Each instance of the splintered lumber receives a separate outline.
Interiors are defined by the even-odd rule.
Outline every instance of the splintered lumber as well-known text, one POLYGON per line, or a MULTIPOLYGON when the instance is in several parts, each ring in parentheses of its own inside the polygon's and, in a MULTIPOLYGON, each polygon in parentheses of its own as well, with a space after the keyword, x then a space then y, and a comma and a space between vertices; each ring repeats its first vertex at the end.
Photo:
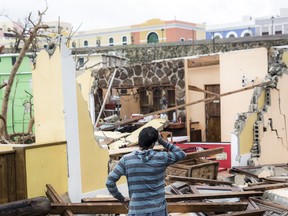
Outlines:
POLYGON ((46 197, 37 197, 35 198, 21 200, 0 205, 0 216, 16 216, 14 215, 21 216, 44 216, 48 214, 49 214, 51 207, 50 200, 46 197))
POLYGON ((265 214, 267 212, 264 210, 258 209, 256 210, 248 210, 239 212, 235 212, 226 214, 217 214, 217 216, 261 216, 265 214))
MULTIPOLYGON (((263 195, 263 192, 255 191, 247 191, 245 192, 237 192, 221 193, 201 194, 186 194, 170 195, 166 195, 166 200, 168 203, 181 201, 192 200, 214 199, 233 198, 245 198, 255 196, 259 196, 263 195)), ((83 198, 82 201, 84 203, 92 202, 96 203, 107 202, 118 202, 118 200, 112 197, 99 197, 95 198, 83 198)))
MULTIPOLYGON (((131 152, 138 149, 138 147, 136 146, 132 147, 129 147, 117 149, 113 149, 109 150, 109 155, 112 156, 120 156, 131 152)), ((156 146, 155 145, 153 149, 156 150, 163 150, 164 148, 163 146, 159 145, 156 146)))
POLYGON ((166 180, 169 181, 181 181, 191 183, 202 183, 218 185, 232 185, 232 183, 230 182, 216 180, 208 179, 199 178, 191 177, 177 176, 171 175, 167 175, 166 180))
MULTIPOLYGON (((51 202, 56 203, 65 203, 52 186, 53 185, 47 184, 46 183, 47 192, 46 190, 46 195, 49 199, 51 202)), ((67 210, 65 210, 64 212, 63 210, 62 216, 72 216, 74 215, 71 211, 67 210)))
POLYGON ((257 199, 252 197, 250 199, 256 203, 263 204, 261 205, 267 206, 283 211, 288 212, 288 207, 284 205, 282 205, 269 201, 265 201, 261 199, 257 199))
MULTIPOLYGON (((50 214, 61 214, 64 210, 69 210, 75 214, 127 214, 128 211, 125 206, 118 202, 117 203, 113 202, 108 202, 104 203, 51 203, 51 209, 50 214)), ((225 202, 210 203, 200 202, 193 202, 189 203, 168 203, 168 213, 177 213, 200 212, 223 212, 238 211, 242 211, 246 209, 248 204, 244 202, 229 203, 225 202)))
POLYGON ((218 147, 220 148, 214 148, 206 150, 193 152, 186 153, 187 156, 186 157, 183 161, 180 161, 184 163, 186 160, 193 159, 201 157, 205 157, 216 154, 222 153, 224 149, 223 147, 218 147))
POLYGON ((247 191, 252 190, 258 190, 256 191, 260 190, 262 191, 263 190, 270 190, 275 189, 288 187, 288 183, 278 183, 276 184, 267 184, 255 186, 248 187, 244 187, 243 190, 247 191))
POLYGON ((220 193, 202 194, 191 194, 173 195, 167 195, 166 198, 167 202, 173 202, 189 200, 194 200, 213 199, 234 198, 245 198, 253 196, 260 196, 264 193, 262 192, 252 191, 250 192, 236 192, 220 193))

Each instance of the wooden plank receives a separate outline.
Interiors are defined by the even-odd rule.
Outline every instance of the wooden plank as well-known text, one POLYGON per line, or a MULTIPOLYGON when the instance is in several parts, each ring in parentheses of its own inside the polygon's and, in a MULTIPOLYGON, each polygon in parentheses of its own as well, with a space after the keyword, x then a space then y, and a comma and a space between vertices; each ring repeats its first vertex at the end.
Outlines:
POLYGON ((6 155, 0 155, 0 181, 1 185, 0 192, 0 204, 8 202, 8 190, 7 185, 8 187, 7 176, 7 169, 6 167, 7 163, 6 159, 6 155))
POLYGON ((209 149, 201 151, 193 152, 186 153, 186 155, 187 155, 185 159, 181 161, 181 163, 185 163, 186 160, 199 158, 200 157, 207 157, 211 155, 222 153, 224 149, 224 147, 221 147, 217 148, 209 149))
POLYGON ((2 151, 3 154, 0 154, 0 185, 1 183, 0 192, 0 204, 3 203, 11 202, 16 200, 16 185, 15 180, 16 182, 15 171, 15 159, 14 161, 15 153, 14 149, 13 151, 5 151, 5 155, 2 151))
POLYGON ((288 183, 278 183, 276 184, 269 184, 254 186, 249 187, 245 187, 242 189, 246 191, 253 190, 269 190, 281 188, 285 188, 288 187, 288 183))
MULTIPOLYGON (((130 147, 118 149, 115 149, 109 150, 109 155, 112 156, 117 156, 126 154, 138 149, 138 146, 133 146, 135 147, 130 147)), ((152 149, 157 150, 163 150, 164 148, 164 147, 160 145, 157 145, 152 149)))
POLYGON ((192 194, 174 195, 167 195, 166 198, 167 202, 174 202, 188 200, 195 200, 210 199, 214 199, 233 198, 244 198, 254 196, 260 196, 264 193, 263 192, 251 191, 251 193, 243 192, 236 192, 220 193, 202 194, 192 194))
MULTIPOLYGON (((46 194, 50 201, 54 202, 55 203, 66 203, 63 200, 58 194, 51 184, 46 184, 46 188, 47 188, 46 194)), ((64 210, 62 214, 60 215, 63 216, 73 216, 74 214, 69 210, 64 210)))
POLYGON ((7 155, 6 161, 7 165, 7 177, 8 187, 7 185, 8 193, 8 202, 16 201, 16 180, 15 163, 15 152, 12 153, 7 155))
MULTIPOLYGON (((189 200, 194 200, 213 199, 233 198, 244 198, 254 196, 259 196, 263 195, 263 192, 255 191, 250 191, 248 192, 234 192, 220 193, 200 194, 188 194, 170 195, 166 195, 166 200, 168 203, 171 202, 175 202, 189 200)), ((83 198, 82 201, 83 203, 92 202, 98 203, 113 202, 118 202, 118 200, 112 197, 98 197, 94 198, 83 198)))
POLYGON ((232 185, 232 183, 230 182, 216 180, 208 179, 199 178, 191 177, 185 177, 179 176, 167 175, 166 180, 171 181, 181 181, 191 183, 203 183, 217 185, 232 185))
POLYGON ((27 187, 26 170, 26 166, 25 149, 22 147, 15 147, 15 163, 16 181, 16 194, 17 200, 22 200, 27 198, 27 187))
POLYGON ((258 199, 251 197, 250 199, 256 203, 259 203, 264 205, 269 206, 273 208, 277 208, 276 209, 288 212, 288 207, 284 205, 282 205, 268 201, 263 201, 265 200, 258 199))
POLYGON ((143 115, 143 116, 135 118, 130 118, 126 120, 120 122, 115 126, 110 129, 115 128, 120 125, 122 125, 139 120, 142 118, 152 115, 157 115, 171 111, 183 108, 187 106, 195 105, 195 104, 207 102, 215 99, 237 93, 248 90, 258 87, 264 87, 272 83, 274 81, 269 81, 261 83, 251 86, 250 86, 232 91, 220 94, 219 96, 214 96, 203 99, 180 105, 174 106, 176 107, 171 107, 166 109, 160 110, 146 114, 143 115))
POLYGON ((47 197, 49 198, 51 202, 60 203, 64 203, 64 202, 52 186, 51 184, 46 184, 46 188, 47 188, 46 194, 48 195, 47 197))
POLYGON ((225 214, 217 214, 217 216, 261 216, 265 214, 267 212, 264 210, 258 209, 256 210, 250 210, 246 211, 236 212, 225 214))
MULTIPOLYGON (((52 203, 51 208, 50 214, 61 214, 65 210, 69 210, 76 214, 127 214, 127 210, 124 205, 118 202, 117 203, 113 202, 105 203, 64 203, 66 204, 52 203)), ((234 203, 220 202, 214 203, 196 202, 191 203, 168 203, 168 213, 177 213, 200 212, 221 212, 238 211, 242 211, 246 209, 248 204, 241 202, 234 203)))
POLYGON ((0 216, 16 216, 14 215, 21 216, 44 216, 49 214, 50 212, 51 207, 50 202, 47 197, 36 197, 36 198, 21 200, 4 204, 0 205, 0 216))

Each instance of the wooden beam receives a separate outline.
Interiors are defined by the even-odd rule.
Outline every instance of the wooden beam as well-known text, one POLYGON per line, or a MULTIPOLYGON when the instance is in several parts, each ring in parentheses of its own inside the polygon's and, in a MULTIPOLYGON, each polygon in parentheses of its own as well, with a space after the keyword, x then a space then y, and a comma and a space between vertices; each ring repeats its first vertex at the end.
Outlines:
POLYGON ((252 88, 259 87, 265 87, 273 82, 274 81, 270 81, 266 82, 243 88, 228 92, 221 94, 218 96, 214 96, 188 103, 172 107, 166 109, 160 110, 146 114, 143 115, 143 116, 135 118, 130 118, 121 122, 117 123, 118 124, 112 127, 115 128, 121 125, 136 121, 148 116, 152 115, 156 115, 167 112, 175 110, 200 103, 207 102, 221 97, 226 96, 244 91, 254 89, 252 88))
MULTIPOLYGON (((51 202, 56 203, 65 203, 61 197, 60 197, 56 191, 52 186, 53 185, 47 184, 46 183, 47 192, 46 190, 46 195, 49 199, 51 202)), ((66 210, 60 215, 63 216, 74 216, 74 215, 70 210, 66 210)))
POLYGON ((21 200, 0 205, 0 216, 16 216, 14 215, 21 216, 44 216, 49 214, 51 208, 49 199, 46 197, 36 197, 36 198, 21 200))
POLYGON ((224 149, 224 147, 221 147, 217 148, 209 149, 201 151, 193 152, 186 153, 186 157, 185 159, 180 162, 182 163, 183 161, 183 164, 186 160, 199 158, 201 157, 205 157, 216 154, 222 153, 224 149))
POLYGON ((214 199, 233 198, 244 198, 254 196, 260 196, 264 193, 263 192, 251 191, 251 193, 243 192, 232 192, 220 193, 202 194, 192 194, 174 195, 167 195, 166 198, 167 202, 175 202, 189 200, 195 200, 210 199, 214 199))
POLYGON ((288 207, 284 205, 279 205, 281 204, 274 203, 270 201, 265 201, 261 199, 257 199, 252 197, 250 199, 256 203, 260 203, 260 204, 268 206, 276 209, 279 210, 283 211, 288 212, 288 207))
MULTIPOLYGON (((112 149, 108 150, 109 154, 109 156, 120 156, 131 152, 138 149, 140 147, 136 146, 132 146, 134 147, 129 147, 117 149, 112 149)), ((157 150, 162 150, 165 148, 161 145, 157 145, 152 149, 157 150)))
MULTIPOLYGON (((166 200, 168 203, 189 200, 194 200, 213 199, 234 198, 236 197, 239 198, 244 198, 254 196, 259 196, 263 195, 263 192, 254 191, 250 191, 248 192, 233 192, 221 193, 201 194, 190 194, 170 195, 166 195, 166 200)), ((97 203, 114 202, 118 202, 118 200, 112 197, 99 197, 95 198, 83 198, 82 201, 84 203, 92 202, 97 203)))
POLYGON ((198 87, 190 85, 188 85, 188 90, 190 90, 204 93, 212 95, 219 96, 219 94, 215 93, 210 91, 204 90, 198 87))
POLYGON ((212 60, 205 62, 195 62, 197 61, 193 62, 188 62, 188 66, 189 68, 204 67, 216 65, 219 65, 219 59, 217 60, 212 60))
POLYGON ((218 185, 232 185, 232 182, 221 181, 217 180, 207 179, 191 177, 177 176, 171 175, 167 175, 166 180, 171 181, 181 181, 191 183, 202 183, 218 185))
MULTIPOLYGON (((125 206, 118 202, 117 203, 113 202, 105 203, 66 203, 62 204, 58 203, 51 203, 51 209, 50 214, 61 214, 65 210, 69 210, 76 214, 127 214, 128 211, 125 206)), ((195 202, 191 203, 168 203, 168 213, 177 213, 200 212, 222 212, 237 211, 241 211, 246 209, 248 204, 244 202, 229 203, 225 202, 210 203, 200 202, 195 202)))
POLYGON ((239 212, 235 212, 226 214, 217 214, 217 216, 261 216, 265 214, 266 212, 266 211, 262 209, 259 209, 255 210, 248 210, 239 212))
POLYGON ((267 184, 255 186, 248 187, 244 187, 243 190, 247 191, 254 190, 258 190, 256 191, 260 190, 262 191, 263 190, 269 190, 281 188, 285 188, 288 187, 288 183, 279 183, 275 184, 267 184))

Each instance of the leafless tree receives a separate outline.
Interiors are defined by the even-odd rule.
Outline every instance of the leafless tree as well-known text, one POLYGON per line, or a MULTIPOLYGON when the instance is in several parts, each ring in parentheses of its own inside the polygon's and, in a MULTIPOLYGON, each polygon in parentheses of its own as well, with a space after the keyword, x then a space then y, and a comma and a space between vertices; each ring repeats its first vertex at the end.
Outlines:
POLYGON ((42 36, 41 31, 45 30, 50 27, 42 23, 42 19, 46 12, 48 8, 46 3, 46 9, 42 12, 38 11, 38 16, 35 22, 32 19, 32 13, 30 13, 28 17, 24 26, 20 27, 20 31, 16 29, 10 29, 10 31, 14 33, 16 38, 15 43, 12 50, 19 52, 18 58, 17 59, 11 70, 10 76, 6 85, 3 99, 1 112, 0 117, 0 136, 3 142, 9 143, 12 140, 7 131, 7 124, 6 126, 7 118, 7 114, 9 98, 16 74, 22 62, 25 55, 34 44, 35 47, 35 42, 38 38, 42 36), (21 45, 23 41, 23 46, 21 45))

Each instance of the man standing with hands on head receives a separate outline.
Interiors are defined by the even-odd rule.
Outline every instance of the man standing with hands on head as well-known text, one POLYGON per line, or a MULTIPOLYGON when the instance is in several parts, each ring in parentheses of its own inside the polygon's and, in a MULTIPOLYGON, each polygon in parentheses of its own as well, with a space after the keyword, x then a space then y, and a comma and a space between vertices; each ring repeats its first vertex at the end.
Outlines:
POLYGON ((123 156, 115 167, 108 176, 106 183, 107 188, 113 197, 117 199, 128 208, 128 216, 167 216, 167 205, 165 197, 165 171, 168 166, 184 159, 186 156, 185 152, 176 146, 169 143, 164 140, 156 129, 150 126, 143 129, 139 134, 138 141, 139 149, 123 156), (118 190, 116 183, 120 178, 122 176, 126 176, 129 193, 129 198, 124 197, 118 190), (168 151, 157 151, 153 150, 156 141, 168 151))

